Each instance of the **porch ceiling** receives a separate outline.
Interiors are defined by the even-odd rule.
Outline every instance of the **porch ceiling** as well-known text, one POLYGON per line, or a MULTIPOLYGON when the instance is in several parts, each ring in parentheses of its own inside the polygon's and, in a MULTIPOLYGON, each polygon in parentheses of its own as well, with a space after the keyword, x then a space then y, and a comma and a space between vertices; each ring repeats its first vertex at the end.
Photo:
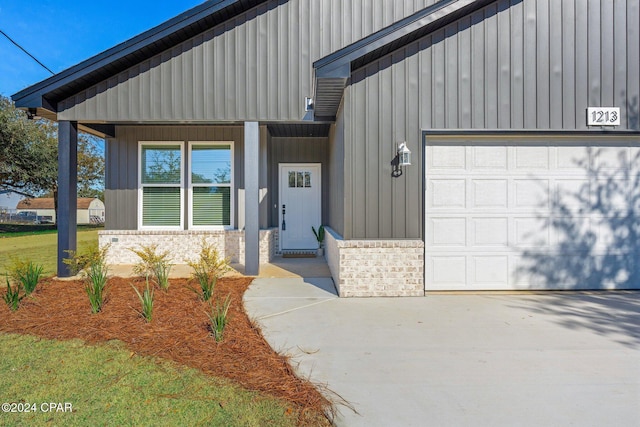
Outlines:
POLYGON ((297 123, 293 124, 283 123, 275 123, 266 125, 272 137, 328 137, 331 124, 327 123, 297 123))

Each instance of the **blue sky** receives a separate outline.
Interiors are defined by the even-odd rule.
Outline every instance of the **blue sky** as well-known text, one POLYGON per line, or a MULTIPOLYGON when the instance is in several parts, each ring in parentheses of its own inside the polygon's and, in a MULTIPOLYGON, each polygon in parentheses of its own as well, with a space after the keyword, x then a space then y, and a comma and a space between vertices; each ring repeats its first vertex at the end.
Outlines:
MULTIPOLYGON (((158 0, 154 1, 93 0, 87 1, 68 0, 64 1, 56 0, 1 0, 0 5, 0 29, 20 44, 51 70, 57 73, 145 31, 205 1, 203 0, 165 1, 158 0)), ((9 96, 52 75, 26 55, 0 34, 0 95, 9 96)))

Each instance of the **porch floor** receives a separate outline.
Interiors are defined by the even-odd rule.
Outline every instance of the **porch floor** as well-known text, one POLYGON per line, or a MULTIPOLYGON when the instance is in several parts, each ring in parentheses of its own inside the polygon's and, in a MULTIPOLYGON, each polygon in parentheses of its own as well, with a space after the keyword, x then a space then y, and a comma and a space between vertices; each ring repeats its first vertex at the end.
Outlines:
MULTIPOLYGON (((332 277, 325 258, 289 258, 275 257, 271 263, 260 265, 259 273, 258 277, 271 278, 312 277, 332 277)), ((170 278, 187 278, 191 276, 192 268, 185 264, 177 264, 172 267, 170 274, 170 278)), ((110 274, 114 276, 123 277, 129 277, 133 276, 133 265, 110 265, 110 274)), ((244 265, 240 264, 231 264, 233 269, 228 275, 244 275, 244 265)))

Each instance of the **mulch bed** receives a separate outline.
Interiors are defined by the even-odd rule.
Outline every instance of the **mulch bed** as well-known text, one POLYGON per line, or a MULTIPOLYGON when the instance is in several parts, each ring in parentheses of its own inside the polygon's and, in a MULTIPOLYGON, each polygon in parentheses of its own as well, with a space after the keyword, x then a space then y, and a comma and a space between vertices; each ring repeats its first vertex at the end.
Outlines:
MULTIPOLYGON (((102 312, 92 315, 82 281, 61 281, 48 279, 41 282, 31 297, 23 299, 18 311, 12 313, 5 303, 0 304, 0 331, 12 333, 29 334, 51 339, 81 339, 88 343, 98 343, 116 339, 122 341, 133 351, 142 355, 165 358, 183 365, 199 369, 205 373, 230 379, 248 389, 263 392, 286 400, 297 407, 303 415, 308 411, 330 414, 332 405, 311 383, 296 376, 289 363, 288 358, 273 351, 264 339, 259 329, 246 315, 241 297, 253 279, 246 277, 226 277, 217 282, 214 299, 222 300, 230 294, 229 320, 222 343, 216 343, 209 329, 208 304, 201 301, 189 287, 196 286, 185 279, 173 279, 167 292, 156 289, 152 321, 148 324, 136 310, 140 309, 140 302, 130 284, 134 284, 140 291, 145 287, 142 279, 109 278, 107 300, 102 312)), ((299 420, 305 424, 304 416, 299 420)))

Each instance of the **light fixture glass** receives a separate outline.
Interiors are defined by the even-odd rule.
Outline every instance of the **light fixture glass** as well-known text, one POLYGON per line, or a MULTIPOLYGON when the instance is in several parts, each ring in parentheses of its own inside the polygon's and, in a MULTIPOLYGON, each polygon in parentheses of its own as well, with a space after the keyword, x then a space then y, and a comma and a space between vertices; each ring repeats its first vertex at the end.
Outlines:
POLYGON ((411 152, 407 147, 406 142, 403 142, 398 145, 397 155, 398 153, 398 165, 401 166, 407 166, 411 165, 411 152))

